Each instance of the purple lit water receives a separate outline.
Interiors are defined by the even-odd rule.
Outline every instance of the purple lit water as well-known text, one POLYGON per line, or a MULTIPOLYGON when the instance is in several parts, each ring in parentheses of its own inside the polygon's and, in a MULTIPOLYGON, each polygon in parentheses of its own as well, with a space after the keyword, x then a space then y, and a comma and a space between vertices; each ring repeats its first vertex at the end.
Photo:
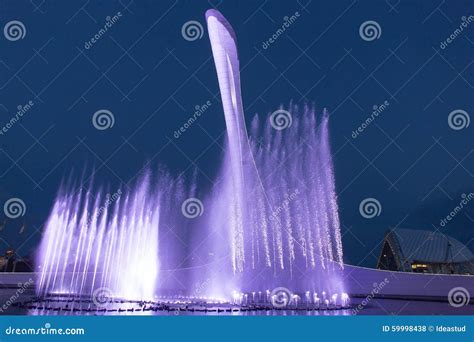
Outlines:
POLYGON ((103 191, 80 190, 70 184, 62 187, 46 224, 37 259, 40 275, 37 281, 37 294, 42 297, 52 294, 77 295, 95 298, 98 294, 109 297, 137 300, 156 300, 159 296, 176 294, 207 299, 218 298, 237 305, 286 301, 297 306, 301 303, 344 304, 344 287, 339 273, 344 264, 334 177, 329 141, 327 112, 317 115, 311 107, 294 105, 262 120, 254 118, 247 133, 240 91, 239 65, 235 35, 230 25, 218 11, 210 10, 206 15, 221 94, 227 130, 226 148, 216 186, 206 195, 200 195, 202 206, 196 218, 183 215, 182 204, 187 198, 196 196, 196 183, 186 188, 183 181, 161 174, 154 186, 148 174, 133 188, 124 190, 113 201, 105 198, 103 191))

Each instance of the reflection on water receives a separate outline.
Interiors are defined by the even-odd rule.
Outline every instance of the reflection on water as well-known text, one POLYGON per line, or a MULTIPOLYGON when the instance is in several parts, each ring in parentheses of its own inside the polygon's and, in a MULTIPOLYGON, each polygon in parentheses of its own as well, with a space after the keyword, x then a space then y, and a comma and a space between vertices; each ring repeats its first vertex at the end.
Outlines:
POLYGON ((40 315, 233 315, 256 316, 295 316, 299 315, 314 316, 350 315, 350 308, 342 308, 338 306, 325 307, 320 309, 305 304, 293 305, 277 308, 265 303, 249 305, 238 305, 218 300, 183 297, 161 297, 153 301, 141 301, 105 298, 99 301, 88 298, 65 296, 51 296, 43 299, 31 296, 27 299, 18 302, 13 305, 17 314, 40 315))
MULTIPOLYGON (((203 305, 195 304, 191 306, 190 304, 172 305, 162 303, 161 309, 149 310, 150 304, 142 302, 120 303, 108 303, 97 311, 92 303, 85 302, 80 305, 70 303, 66 309, 67 302, 61 302, 53 306, 53 304, 36 306, 36 308, 27 308, 34 305, 35 296, 34 291, 28 291, 0 313, 6 315, 155 315, 159 316, 168 315, 188 315, 237 316, 341 316, 352 315, 356 307, 363 302, 364 298, 351 298, 351 309, 327 310, 308 310, 303 307, 299 310, 289 309, 276 309, 270 310, 262 308, 258 310, 252 310, 248 307, 230 306, 226 304, 203 305), (81 307, 90 311, 78 311, 81 307), (59 307, 64 308, 59 311, 59 307)), ((471 315, 474 308, 474 304, 457 308, 450 306, 448 302, 385 299, 375 298, 357 312, 357 315, 471 315)), ((15 293, 15 289, 0 289, 0 302, 5 303, 15 293)))

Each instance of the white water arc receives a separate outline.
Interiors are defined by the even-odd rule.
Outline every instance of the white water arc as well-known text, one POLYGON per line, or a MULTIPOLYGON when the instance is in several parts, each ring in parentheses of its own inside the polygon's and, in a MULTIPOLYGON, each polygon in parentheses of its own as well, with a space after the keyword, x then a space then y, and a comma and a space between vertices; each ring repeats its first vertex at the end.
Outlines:
POLYGON ((232 223, 230 227, 233 240, 231 245, 232 249, 232 263, 234 271, 243 271, 243 265, 245 258, 243 222, 245 179, 243 164, 249 162, 248 158, 250 154, 242 104, 239 67, 239 62, 236 44, 236 37, 233 29, 221 13, 215 10, 208 10, 206 14, 212 50, 216 67, 226 124, 228 140, 228 149, 231 166, 232 180, 233 184, 232 188, 234 197, 231 201, 232 223))
MULTIPOLYGON (((284 131, 274 129, 267 120, 262 123, 256 116, 252 123, 251 135, 247 133, 242 102, 236 36, 229 22, 217 10, 209 10, 206 14, 209 34, 221 95, 227 131, 226 152, 222 170, 223 181, 210 199, 214 214, 208 224, 228 232, 228 241, 216 240, 215 245, 229 244, 233 275, 223 273, 220 283, 232 283, 238 290, 249 291, 262 290, 284 285, 296 291, 320 291, 334 294, 343 292, 343 285, 339 273, 343 266, 340 228, 331 153, 329 144, 328 123, 328 113, 324 112, 318 126, 314 109, 307 107, 290 106, 289 110, 294 116, 293 125, 284 131)), ((213 278, 221 272, 213 272, 213 278)), ((221 292, 228 293, 227 287, 221 292)))

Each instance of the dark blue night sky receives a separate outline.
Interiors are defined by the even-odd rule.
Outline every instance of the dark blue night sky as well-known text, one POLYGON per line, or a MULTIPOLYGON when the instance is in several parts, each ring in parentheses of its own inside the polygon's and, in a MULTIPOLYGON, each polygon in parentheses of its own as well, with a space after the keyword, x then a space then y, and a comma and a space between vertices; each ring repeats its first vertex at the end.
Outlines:
POLYGON ((473 94, 474 19, 471 1, 382 1, 166 1, 35 1, 1 0, 0 5, 0 126, 4 127, 15 116, 18 105, 35 104, 0 136, 0 205, 12 198, 21 198, 27 207, 24 216, 11 220, 1 213, 0 252, 11 246, 22 256, 33 252, 61 181, 72 172, 77 179, 95 169, 94 184, 116 188, 122 183, 132 182, 147 162, 153 170, 163 165, 174 175, 182 174, 197 178, 199 189, 207 190, 215 177, 222 154, 225 126, 204 15, 208 8, 217 7, 235 27, 240 55, 243 100, 248 123, 254 114, 265 115, 290 102, 314 104, 318 112, 327 107, 330 113, 330 130, 341 216, 345 262, 374 267, 384 234, 391 226, 440 231, 457 238, 474 249, 474 203, 470 204, 445 226, 440 228, 440 222, 462 199, 462 194, 474 192, 473 123, 461 129, 452 129, 448 123, 449 113, 460 109, 468 119, 474 115, 473 94), (97 130, 92 123, 92 114, 101 109, 111 110, 116 120, 112 128, 97 130), (359 203, 366 198, 377 198, 382 208, 380 215, 370 219, 360 216, 359 203), (198 21, 204 28, 202 38, 190 42, 182 37, 181 27, 190 20, 198 21), (23 23, 26 31, 24 38, 15 41, 7 40, 2 28, 14 19, 23 23), (358 27, 368 20, 377 22, 381 30, 380 38, 368 41, 361 38, 358 27), (212 105, 177 139, 174 134, 193 114, 195 106, 208 102, 212 105), (389 105, 354 139, 353 132, 386 100, 389 105), (84 45, 119 11, 120 17, 88 50, 84 45), (262 45, 297 11, 297 18, 267 49, 262 45), (442 48, 440 44, 454 34, 455 38, 442 48), (463 31, 455 34, 464 21, 463 31))

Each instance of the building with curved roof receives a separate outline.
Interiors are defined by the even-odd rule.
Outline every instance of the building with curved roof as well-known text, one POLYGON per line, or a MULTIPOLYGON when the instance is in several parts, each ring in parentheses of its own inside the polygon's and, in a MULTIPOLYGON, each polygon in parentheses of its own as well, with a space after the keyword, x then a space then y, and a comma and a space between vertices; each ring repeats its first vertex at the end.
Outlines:
POLYGON ((474 256, 467 246, 455 239, 440 232, 436 232, 419 230, 397 228, 386 232, 377 266, 378 269, 407 272, 432 273, 455 274, 474 274, 474 256))

